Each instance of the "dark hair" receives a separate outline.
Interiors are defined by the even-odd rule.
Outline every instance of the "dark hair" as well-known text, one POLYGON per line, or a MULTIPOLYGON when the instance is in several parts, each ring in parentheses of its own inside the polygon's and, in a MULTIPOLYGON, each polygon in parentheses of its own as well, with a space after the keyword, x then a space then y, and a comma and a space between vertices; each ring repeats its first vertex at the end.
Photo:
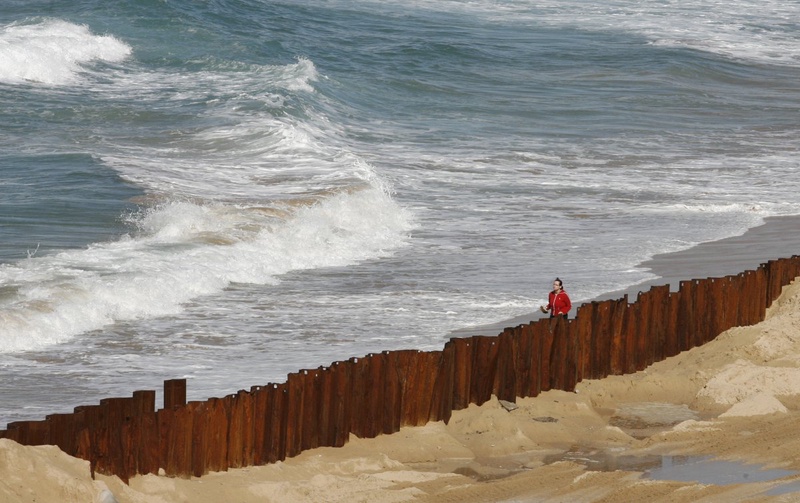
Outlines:
POLYGON ((560 278, 556 277, 554 281, 558 281, 559 283, 559 287, 560 285, 563 289, 563 282, 560 278))

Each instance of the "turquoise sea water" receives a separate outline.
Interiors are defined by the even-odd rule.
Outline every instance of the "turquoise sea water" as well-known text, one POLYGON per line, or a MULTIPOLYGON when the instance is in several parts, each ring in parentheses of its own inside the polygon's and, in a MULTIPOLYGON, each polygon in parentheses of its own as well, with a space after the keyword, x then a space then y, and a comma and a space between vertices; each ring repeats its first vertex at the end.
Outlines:
POLYGON ((0 423, 58 412, 137 389, 156 389, 164 378, 188 377, 190 398, 220 396, 251 385, 283 381, 287 373, 388 348, 440 349, 453 330, 522 315, 541 303, 554 276, 560 276, 575 302, 652 278, 639 264, 651 256, 742 233, 770 216, 800 214, 797 137, 800 127, 800 5, 775 1, 689 2, 477 1, 225 1, 6 1, 0 18, 0 423))

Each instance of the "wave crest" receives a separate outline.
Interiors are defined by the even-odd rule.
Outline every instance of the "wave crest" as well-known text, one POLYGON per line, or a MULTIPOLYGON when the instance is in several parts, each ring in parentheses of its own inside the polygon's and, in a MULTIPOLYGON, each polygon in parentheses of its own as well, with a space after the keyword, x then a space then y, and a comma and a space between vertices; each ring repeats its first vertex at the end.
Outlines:
POLYGON ((51 85, 64 85, 76 82, 84 65, 93 61, 119 62, 131 55, 131 47, 111 35, 94 35, 86 25, 78 25, 61 20, 47 19, 35 23, 25 24, 12 24, 0 29, 0 81, 9 83, 36 82, 51 85))

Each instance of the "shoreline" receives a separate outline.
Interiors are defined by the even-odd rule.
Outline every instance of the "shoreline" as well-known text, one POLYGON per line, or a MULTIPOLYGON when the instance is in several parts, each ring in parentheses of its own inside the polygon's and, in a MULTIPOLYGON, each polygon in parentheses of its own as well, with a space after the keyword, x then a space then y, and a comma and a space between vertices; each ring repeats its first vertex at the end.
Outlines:
MULTIPOLYGON (((134 476, 127 485, 116 476, 91 476, 88 461, 70 457, 54 446, 22 446, 8 439, 0 439, 0 499, 28 503, 43 501, 123 503, 213 503, 220 501, 295 503, 370 501, 377 503, 427 502, 478 503, 489 501, 571 501, 583 503, 734 501, 785 502, 800 499, 800 441, 795 433, 800 422, 800 339, 795 328, 800 324, 800 279, 795 279, 767 311, 765 320, 755 325, 731 328, 709 342, 657 362, 636 373, 581 380, 574 391, 549 390, 511 403, 492 398, 486 402, 455 411, 448 422, 434 421, 418 427, 404 426, 396 433, 363 439, 351 434, 344 446, 309 449, 282 461, 183 478, 151 474, 134 476)), ((647 266, 660 273, 660 278, 632 287, 629 291, 651 284, 663 285, 687 267, 706 272, 687 279, 739 273, 784 253, 799 241, 790 231, 800 225, 800 218, 780 218, 740 236, 657 257, 647 266)))
MULTIPOLYGON (((763 224, 749 229, 741 235, 703 243, 681 251, 656 255, 651 259, 637 265, 648 270, 659 277, 618 290, 607 292, 575 304, 570 316, 574 317, 577 306, 590 302, 621 298, 627 294, 630 303, 635 301, 639 292, 647 292, 651 287, 669 284, 671 291, 677 291, 680 281, 734 275, 753 269, 770 260, 789 257, 800 254, 800 215, 767 217, 763 224)), ((477 335, 497 335, 507 328, 529 323, 545 317, 538 309, 529 313, 487 324, 465 327, 451 331, 446 337, 469 337, 477 335)))
POLYGON ((800 320, 800 280, 794 280, 767 311, 765 320, 755 325, 732 328, 711 341, 661 361, 635 373, 582 381, 574 392, 552 390, 508 404, 493 398, 480 406, 474 404, 454 412, 448 423, 438 421, 415 427, 407 426, 392 434, 362 439, 351 434, 345 446, 312 448, 277 463, 212 472, 202 477, 172 478, 153 474, 134 476, 127 485, 115 476, 90 476, 89 462, 68 456, 53 446, 25 447, 7 439, 0 439, 0 500, 27 503, 42 501, 122 503, 215 503, 219 501, 297 503, 368 501, 378 503, 456 503, 569 501, 579 503, 738 501, 781 503, 800 499, 800 440, 795 433, 800 422, 800 342, 796 329, 800 320))

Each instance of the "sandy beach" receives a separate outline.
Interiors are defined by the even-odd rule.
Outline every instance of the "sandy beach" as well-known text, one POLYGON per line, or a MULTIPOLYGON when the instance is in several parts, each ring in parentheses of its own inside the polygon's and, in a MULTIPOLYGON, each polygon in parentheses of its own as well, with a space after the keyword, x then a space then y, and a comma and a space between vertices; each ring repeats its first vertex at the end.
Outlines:
POLYGON ((580 382, 576 392, 551 391, 512 404, 495 400, 454 413, 448 424, 437 422, 366 440, 353 437, 344 448, 316 448, 284 462, 185 479, 151 475, 134 477, 127 486, 114 477, 90 478, 88 462, 68 457, 53 446, 23 447, 8 440, 0 440, 0 502, 69 502, 169 503, 178 502, 402 502, 521 502, 550 501, 578 502, 669 501, 800 501, 800 441, 796 434, 800 419, 800 284, 794 281, 768 311, 766 321, 754 326, 733 328, 709 343, 655 364, 638 373, 580 382))

